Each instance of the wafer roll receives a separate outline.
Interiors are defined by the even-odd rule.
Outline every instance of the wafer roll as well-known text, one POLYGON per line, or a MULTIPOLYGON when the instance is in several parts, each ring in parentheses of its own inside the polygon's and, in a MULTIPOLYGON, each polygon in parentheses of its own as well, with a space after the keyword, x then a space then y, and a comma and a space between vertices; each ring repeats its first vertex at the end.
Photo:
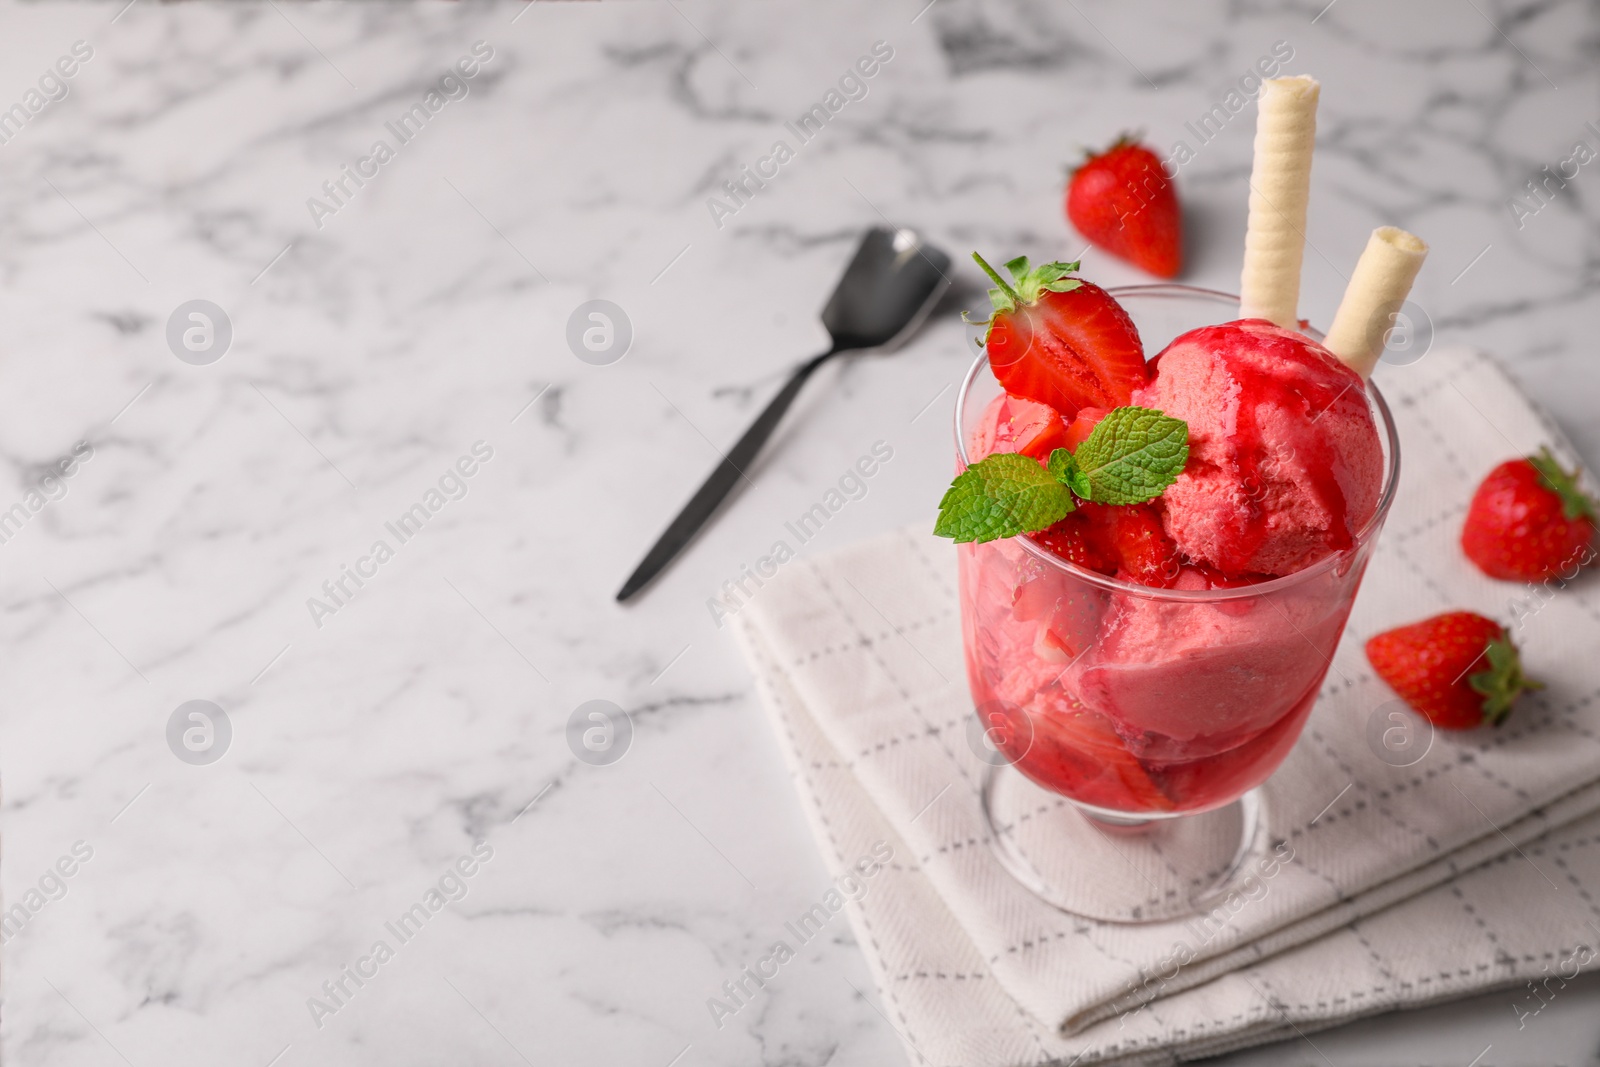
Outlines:
POLYGON ((1428 251, 1427 244, 1414 235, 1395 227, 1380 227, 1374 231, 1353 273, 1325 341, 1325 346, 1364 379, 1369 377, 1384 349, 1386 335, 1405 300, 1428 251))
POLYGON ((1297 311, 1319 83, 1308 75, 1265 80, 1259 99, 1244 260, 1240 286, 1242 318, 1265 318, 1287 329, 1297 329, 1297 311))

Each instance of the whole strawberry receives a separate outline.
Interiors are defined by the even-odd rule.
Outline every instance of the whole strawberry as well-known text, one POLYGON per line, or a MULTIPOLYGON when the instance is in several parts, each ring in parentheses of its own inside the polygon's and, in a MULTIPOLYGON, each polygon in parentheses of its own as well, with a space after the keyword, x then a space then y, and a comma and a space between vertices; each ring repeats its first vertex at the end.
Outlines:
POLYGON ((1103 153, 1093 154, 1070 176, 1064 208, 1069 219, 1083 236, 1105 250, 1161 278, 1174 278, 1182 265, 1182 236, 1181 213, 1176 193, 1159 157, 1125 135, 1103 153))
POLYGON ((1596 519, 1600 517, 1595 501, 1578 488, 1575 474, 1562 469, 1546 447, 1533 456, 1501 463, 1484 479, 1471 500, 1461 538, 1463 552, 1488 576, 1503 580, 1542 581, 1565 572, 1567 576, 1591 559, 1596 519))
POLYGON ((1436 726, 1447 729, 1465 729, 1503 722, 1520 692, 1543 687, 1523 675, 1518 650, 1497 622, 1471 612, 1459 611, 1446 613, 1372 637, 1364 648, 1373 670, 1412 707, 1436 726))

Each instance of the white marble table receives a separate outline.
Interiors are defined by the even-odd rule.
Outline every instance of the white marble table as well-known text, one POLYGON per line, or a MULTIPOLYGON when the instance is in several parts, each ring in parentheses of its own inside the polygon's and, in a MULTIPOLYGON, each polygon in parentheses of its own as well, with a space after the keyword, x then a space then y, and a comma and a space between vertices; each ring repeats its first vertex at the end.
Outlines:
MULTIPOLYGON (((824 343, 814 316, 860 229, 886 218, 921 225, 950 250, 1070 256, 1083 246, 1060 219, 1060 174, 1079 149, 1134 125, 1167 146, 1280 40, 1325 84, 1303 312, 1325 323, 1370 228, 1391 221, 1428 236, 1435 251, 1416 295, 1443 337, 1494 350, 1596 462, 1597 162, 1519 226, 1509 202, 1522 184, 1599 138, 1594 7, 1579 0, 1291 3, 927 2, 478 6, 130 5, 109 6, 0 7, 0 109, 23 105, 0 146, 0 510, 21 502, 0 548, 0 743, 6 904, 25 906, 4 943, 4 1055, 15 1064, 806 1064, 889 1064, 904 1058, 847 930, 809 944, 756 1006, 715 1028, 704 1003, 825 880, 742 663, 705 601, 879 438, 895 457, 804 551, 816 552, 929 515, 947 474, 950 387, 966 364, 965 331, 947 312, 905 352, 823 373, 732 507, 645 598, 622 609, 611 593, 789 366, 824 343), (706 204, 880 40, 893 51, 853 101, 734 213, 706 204), (590 699, 628 710, 634 731, 625 759, 596 767, 573 757, 567 718, 590 699), (634 336, 621 361, 593 366, 568 350, 567 318, 591 298, 622 306, 634 336), (221 307, 233 334, 221 360, 198 334, 188 363, 168 349, 168 317, 191 299, 221 307), (201 759, 166 732, 177 707, 211 700, 232 726, 222 759, 201 759), (404 141, 387 127, 420 102, 428 124, 404 141), (408 537, 386 527, 421 502, 429 519, 408 537)), ((1517 1030, 1509 996, 1356 1026, 1235 1060, 1242 1063, 1594 1063, 1600 988, 1590 981, 1517 1030)), ((1192 224, 1189 281, 1230 288, 1240 259, 1251 119, 1240 115, 1198 149, 1179 177, 1192 224)), ((1091 252, 1084 270, 1112 284, 1141 279, 1091 252)))

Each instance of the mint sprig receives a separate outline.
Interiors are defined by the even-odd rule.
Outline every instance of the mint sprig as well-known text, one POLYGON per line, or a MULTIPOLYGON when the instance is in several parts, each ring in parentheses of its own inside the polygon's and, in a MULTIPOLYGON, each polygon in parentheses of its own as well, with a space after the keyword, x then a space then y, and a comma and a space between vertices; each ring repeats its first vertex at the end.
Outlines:
MULTIPOLYGON (((1057 448, 1052 451, 1047 461, 1047 471, 1062 484, 1071 488, 1082 484, 1082 473, 1073 453, 1064 448, 1057 448)), ((1088 493, 1086 484, 1083 491, 1077 492, 1080 497, 1088 498, 1088 493)))
POLYGON ((1044 467, 1030 457, 1015 453, 994 453, 972 464, 955 479, 942 499, 934 533, 962 543, 988 541, 1045 529, 1076 509, 1076 499, 1111 505, 1134 504, 1154 499, 1175 481, 1188 459, 1187 424, 1153 409, 1125 405, 1109 412, 1074 453, 1064 448, 1053 449, 1044 467))

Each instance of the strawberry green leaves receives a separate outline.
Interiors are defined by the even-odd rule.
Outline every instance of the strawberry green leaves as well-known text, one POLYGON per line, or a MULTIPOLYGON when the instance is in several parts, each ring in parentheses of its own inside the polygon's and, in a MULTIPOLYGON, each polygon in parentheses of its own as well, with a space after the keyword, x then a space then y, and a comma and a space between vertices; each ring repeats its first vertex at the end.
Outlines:
POLYGON ((1593 520, 1600 520, 1600 509, 1593 498, 1584 493, 1577 483, 1576 473, 1562 468, 1548 447, 1544 446, 1534 455, 1526 458, 1538 473, 1543 484, 1561 499, 1564 516, 1569 520, 1585 516, 1593 520))
MULTIPOLYGON (((1079 270, 1079 262, 1052 262, 1033 268, 1026 256, 1014 258, 1004 265, 1013 278, 1009 283, 975 251, 971 256, 997 286, 987 291, 995 313, 1011 312, 1036 303, 1043 292, 1069 292, 1080 287, 1083 282, 1067 276, 1079 270)), ((983 320, 969 320, 963 312, 963 320, 974 325, 987 325, 992 323, 994 314, 983 320)), ((986 344, 986 337, 978 343, 986 344)))
POLYGON ((989 293, 995 311, 1012 311, 1018 307, 1035 303, 1042 292, 1067 292, 1077 288, 1082 284, 1080 280, 1066 276, 1079 270, 1079 262, 1052 262, 1032 268, 1026 256, 1017 257, 1004 264, 1013 279, 1009 284, 975 251, 972 257, 998 286, 989 293))
POLYGON ((958 475, 940 502, 940 514, 934 531, 937 536, 949 537, 958 542, 978 542, 994 540, 1046 528, 1076 509, 1070 490, 1030 457, 1014 453, 995 453, 974 464, 958 475))
POLYGON ((1519 651, 1509 638, 1503 636, 1490 642, 1484 651, 1489 669, 1469 674, 1467 681, 1471 689, 1484 697, 1483 708, 1485 721, 1497 727, 1504 721, 1517 697, 1524 691, 1544 688, 1542 684, 1527 677, 1523 672, 1519 651))
POLYGON ((1130 406, 1113 409, 1074 453, 1062 448, 1053 450, 1045 467, 1028 457, 1012 453, 995 453, 975 463, 958 475, 941 501, 934 533, 961 542, 983 542, 1045 529, 1076 509, 1075 498, 1111 505, 1135 504, 1158 497, 1182 470, 1188 458, 1187 423, 1151 409, 1130 406))

